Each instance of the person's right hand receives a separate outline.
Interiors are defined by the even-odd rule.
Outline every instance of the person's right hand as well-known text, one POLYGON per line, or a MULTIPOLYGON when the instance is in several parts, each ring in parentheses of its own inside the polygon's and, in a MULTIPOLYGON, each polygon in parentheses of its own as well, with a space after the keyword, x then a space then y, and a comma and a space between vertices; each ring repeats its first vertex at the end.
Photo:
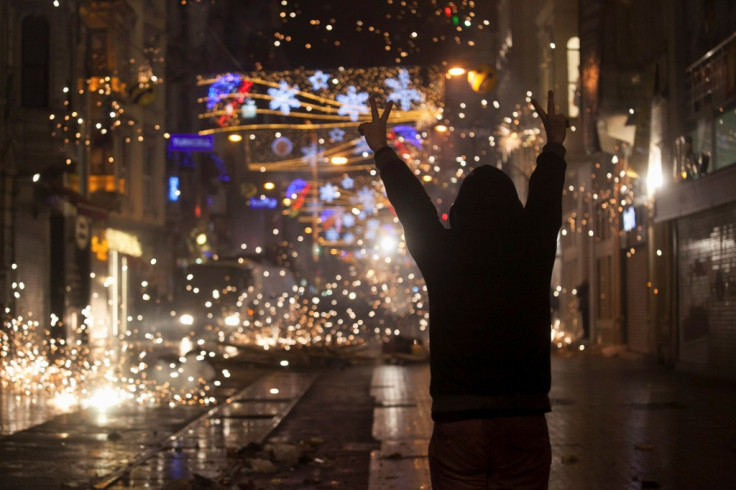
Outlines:
POLYGON ((554 94, 552 90, 548 90, 548 96, 547 111, 545 112, 536 100, 532 98, 531 102, 543 123, 547 137, 547 142, 552 143, 563 144, 566 136, 566 130, 569 126, 568 118, 563 114, 559 114, 555 113, 554 94))
POLYGON ((375 152, 382 148, 388 146, 386 132, 388 118, 392 108, 393 102, 389 101, 384 109, 383 114, 379 116, 374 96, 370 96, 370 102, 372 117, 372 121, 363 123, 359 125, 358 130, 361 135, 365 137, 366 142, 373 152, 375 152))

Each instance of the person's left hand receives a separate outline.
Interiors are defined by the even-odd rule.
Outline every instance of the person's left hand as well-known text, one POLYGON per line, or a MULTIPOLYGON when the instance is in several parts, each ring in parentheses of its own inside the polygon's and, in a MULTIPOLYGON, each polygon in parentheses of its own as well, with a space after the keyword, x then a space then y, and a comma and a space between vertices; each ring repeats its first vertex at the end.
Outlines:
POLYGON ((538 114, 543 124, 546 134, 548 143, 552 143, 563 144, 566 137, 566 131, 570 126, 568 118, 563 114, 556 113, 555 109, 554 92, 549 89, 548 94, 547 110, 546 113, 536 99, 531 100, 532 105, 538 114))
POLYGON ((358 130, 361 135, 365 137, 366 142, 373 152, 375 152, 382 148, 388 146, 386 134, 387 123, 393 104, 392 100, 388 102, 384 110, 382 115, 379 116, 378 110, 376 104, 375 98, 371 95, 369 101, 370 101, 372 121, 363 123, 359 125, 358 130))

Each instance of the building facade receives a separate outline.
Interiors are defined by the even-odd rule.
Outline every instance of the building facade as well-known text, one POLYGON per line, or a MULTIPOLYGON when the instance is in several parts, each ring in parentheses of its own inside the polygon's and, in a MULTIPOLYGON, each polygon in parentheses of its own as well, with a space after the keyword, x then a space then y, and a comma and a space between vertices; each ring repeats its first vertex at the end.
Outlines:
MULTIPOLYGON (((598 0, 553 0, 521 3, 499 2, 498 96, 502 106, 521 99, 519 80, 525 80, 540 101, 548 88, 555 90, 558 111, 569 114, 572 127, 566 142, 568 166, 558 260, 552 286, 561 348, 587 336, 592 347, 621 346, 669 365, 720 373, 732 373, 736 319, 733 279, 734 223, 734 121, 736 73, 735 8, 732 2, 713 0, 702 2, 613 2, 598 0), (522 22, 533 13, 536 23, 522 22)), ((533 145, 514 148, 504 159, 510 169, 532 164, 533 145)), ((523 191, 523 179, 517 179, 517 187, 523 191)))
POLYGON ((165 152, 163 68, 165 61, 165 5, 163 1, 0 1, 1 23, 0 46, 4 60, 2 67, 2 172, 2 291, 0 295, 8 318, 34 320, 40 336, 56 344, 71 342, 103 347, 132 329, 152 286, 167 285, 165 268, 154 266, 164 250, 165 205, 164 200, 165 152))

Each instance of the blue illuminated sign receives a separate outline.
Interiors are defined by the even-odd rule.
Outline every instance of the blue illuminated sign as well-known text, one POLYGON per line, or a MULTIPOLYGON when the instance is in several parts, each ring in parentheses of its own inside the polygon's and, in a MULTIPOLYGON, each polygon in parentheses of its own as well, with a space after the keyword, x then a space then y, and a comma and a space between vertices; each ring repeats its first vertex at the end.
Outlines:
POLYGON ((214 139, 213 135, 185 134, 172 134, 170 138, 169 147, 169 151, 188 151, 193 152, 212 151, 214 147, 214 139))
POLYGON ((634 207, 628 207, 623 213, 623 227, 625 231, 630 231, 636 228, 636 213, 634 207))
POLYGON ((258 209, 273 209, 277 207, 278 201, 274 198, 263 196, 258 197, 254 197, 250 198, 249 203, 251 208, 258 209))
POLYGON ((168 183, 168 200, 174 202, 179 200, 180 193, 179 186, 179 177, 175 176, 170 176, 168 183))

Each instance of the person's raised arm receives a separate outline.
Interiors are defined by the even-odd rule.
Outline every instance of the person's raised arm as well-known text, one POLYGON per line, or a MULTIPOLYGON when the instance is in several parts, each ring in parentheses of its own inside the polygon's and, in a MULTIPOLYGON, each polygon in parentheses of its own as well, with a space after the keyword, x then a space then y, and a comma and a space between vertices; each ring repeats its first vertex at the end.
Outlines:
POLYGON ((376 104, 375 98, 371 95, 370 102, 372 121, 361 123, 358 129, 359 133, 364 136, 367 144, 374 152, 374 158, 386 191, 387 196, 397 215, 404 229, 407 244, 413 255, 421 253, 421 242, 427 240, 430 235, 440 232, 442 228, 436 209, 421 183, 417 177, 387 143, 387 124, 390 112, 393 105, 391 101, 387 103, 386 108, 380 116, 376 104))
POLYGON ((569 122, 565 115, 556 112, 553 90, 548 90, 547 111, 543 110, 541 106, 534 98, 532 103, 541 120, 545 130, 547 141, 537 159, 537 165, 530 178, 528 198, 525 208, 537 226, 556 232, 561 227, 561 200, 566 168, 564 143, 569 122))

